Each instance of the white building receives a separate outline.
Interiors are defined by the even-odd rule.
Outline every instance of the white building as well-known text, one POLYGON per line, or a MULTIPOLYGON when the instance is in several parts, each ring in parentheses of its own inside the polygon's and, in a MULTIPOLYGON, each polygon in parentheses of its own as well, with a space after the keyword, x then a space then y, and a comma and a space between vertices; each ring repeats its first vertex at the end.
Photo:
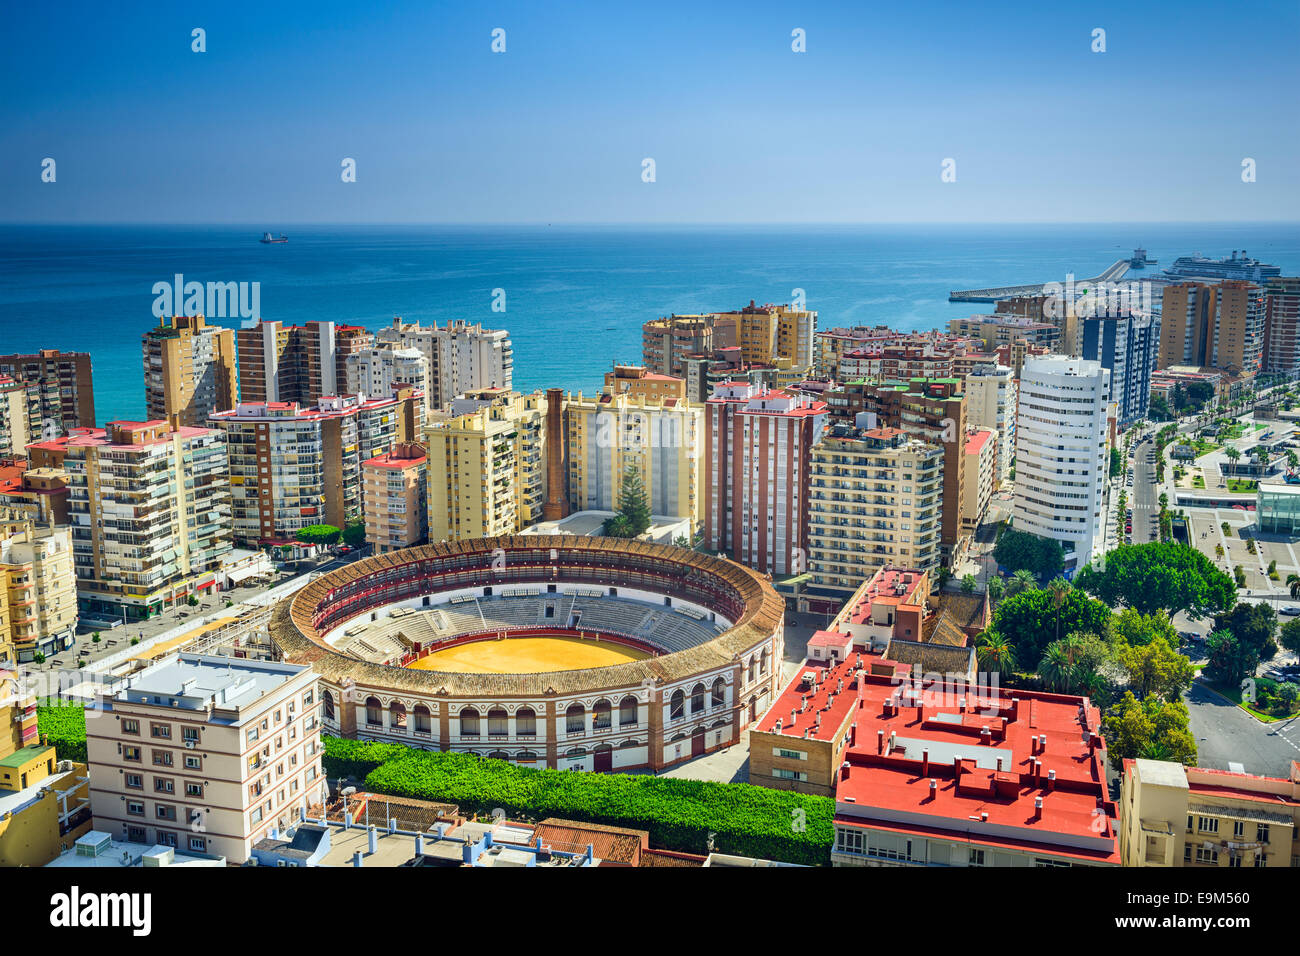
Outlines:
POLYGON ((513 353, 509 333, 504 330, 484 329, 481 324, 470 324, 464 320, 455 320, 440 328, 436 323, 428 327, 395 318, 391 327, 379 331, 376 336, 378 342, 384 345, 418 349, 423 353, 429 364, 428 408, 441 409, 457 395, 494 387, 510 390, 513 382, 513 353))
POLYGON ((187 654, 169 656, 132 677, 127 687, 106 700, 97 720, 87 720, 87 761, 92 781, 91 806, 95 828, 115 840, 171 848, 184 854, 220 855, 233 863, 244 863, 255 841, 299 818, 299 809, 321 800, 323 789, 320 702, 316 676, 309 666, 187 654))
POLYGON ((979 365, 965 377, 965 400, 968 426, 997 431, 998 439, 994 478, 995 488, 1007 481, 1016 447, 1018 388, 1013 369, 1005 365, 991 369, 979 365))
POLYGON ((431 377, 429 360, 419 349, 398 347, 369 349, 348 355, 346 359, 346 394, 361 394, 371 398, 392 396, 395 386, 403 384, 412 386, 429 395, 431 377))
POLYGON ((1066 550, 1066 566, 1083 567, 1090 560, 1094 545, 1102 534, 1102 493, 1107 470, 1107 422, 1110 399, 1110 373, 1095 361, 1053 356, 1027 358, 1021 374, 1016 445, 1016 472, 1013 514, 1015 529, 1060 541, 1066 550))

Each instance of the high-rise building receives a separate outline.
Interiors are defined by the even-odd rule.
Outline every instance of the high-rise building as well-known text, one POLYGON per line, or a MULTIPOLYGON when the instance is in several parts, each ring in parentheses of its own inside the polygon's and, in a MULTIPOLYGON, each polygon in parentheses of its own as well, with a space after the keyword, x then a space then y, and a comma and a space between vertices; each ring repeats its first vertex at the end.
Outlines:
POLYGON ((13 520, 0 516, 0 616, 6 620, 9 638, 18 661, 31 661, 37 653, 49 656, 73 645, 78 620, 78 594, 73 562, 72 530, 67 526, 41 526, 25 520, 13 520))
POLYGON ((916 379, 905 382, 851 382, 825 392, 832 419, 874 427, 881 425, 898 428, 923 440, 943 447, 945 452, 943 505, 942 560, 949 565, 960 559, 970 539, 961 531, 961 516, 965 508, 964 436, 968 425, 966 405, 962 391, 965 382, 958 378, 916 379), (865 419, 858 418, 863 413, 869 416, 865 419))
POLYGON ((0 375, 0 455, 9 456, 22 456, 26 445, 31 441, 31 425, 29 407, 29 389, 27 385, 4 375, 0 375))
POLYGON ((642 330, 643 361, 648 370, 657 374, 685 377, 685 359, 692 356, 709 356, 714 350, 713 332, 710 315, 673 315, 643 323, 642 330))
POLYGON ((966 472, 964 481, 967 491, 962 518, 962 528, 964 533, 973 535, 986 514, 992 497, 998 452, 1001 437, 995 430, 979 429, 968 432, 965 446, 964 465, 966 472))
POLYGON ((458 395, 487 388, 511 389, 513 384, 513 349, 508 331, 483 328, 481 324, 457 319, 440 328, 436 322, 427 327, 395 318, 391 327, 378 331, 377 340, 382 346, 419 349, 428 360, 430 380, 429 408, 442 409, 458 395))
POLYGON ((314 320, 299 326, 284 326, 278 321, 262 320, 237 331, 240 377, 239 398, 242 403, 295 402, 301 405, 314 405, 320 398, 354 392, 347 386, 347 364, 349 356, 372 348, 373 335, 361 327, 314 320))
POLYGON ((1260 286, 1244 280, 1230 279, 1215 285, 1195 282, 1177 283, 1165 287, 1162 293, 1160 342, 1158 368, 1187 365, 1216 368, 1238 376, 1250 377, 1261 372, 1264 349, 1266 310, 1266 291, 1260 286))
POLYGON ((609 395, 622 394, 653 399, 675 399, 683 402, 687 399, 685 379, 648 371, 644 366, 615 365, 612 371, 604 373, 604 393, 609 395))
POLYGON ((233 407, 236 402, 238 381, 234 330, 217 326, 209 326, 202 315, 164 318, 157 327, 146 332, 142 338, 147 417, 149 421, 166 421, 173 427, 203 427, 211 413, 233 407))
POLYGON ((1081 322, 1081 358, 1098 362, 1111 373, 1112 401, 1116 403, 1119 426, 1125 427, 1146 416, 1149 405, 1152 373, 1158 358, 1161 318, 1157 315, 1135 315, 1127 311, 1109 315, 1085 316, 1081 322))
POLYGON ((305 407, 293 402, 241 403, 235 408, 212 415, 211 426, 223 430, 228 448, 234 539, 244 544, 288 545, 303 527, 325 523, 341 528, 362 519, 362 462, 390 451, 395 443, 414 439, 423 425, 423 395, 404 388, 387 397, 369 399, 355 395, 322 397, 314 406, 305 407))
POLYGON ((87 760, 94 789, 90 799, 95 828, 120 840, 224 857, 230 863, 244 863, 258 839, 299 821, 300 810, 325 798, 325 782, 322 771, 321 708, 317 679, 310 666, 190 654, 168 656, 133 676, 128 687, 105 699, 101 719, 87 721, 87 760))
POLYGON ((762 572, 786 575, 807 571, 809 498, 813 447, 820 438, 827 421, 827 406, 806 396, 785 391, 762 391, 746 382, 723 384, 705 406, 705 449, 702 482, 704 495, 704 547, 727 553, 737 561, 762 572))
POLYGON ((840 423, 831 426, 811 449, 810 486, 808 497, 808 549, 809 595, 837 597, 841 602, 881 568, 889 564, 929 570, 939 563, 943 480, 943 451, 939 446, 923 442, 894 427, 861 428, 840 423))
POLYGON ((555 416, 548 414, 548 404, 540 392, 524 395, 507 391, 473 411, 433 424, 425 430, 428 464, 427 469, 428 539, 433 543, 513 534, 541 520, 548 489, 548 442, 563 440, 549 432, 555 416))
POLYGON ((1016 474, 1013 513, 1015 529, 1059 541, 1065 549, 1067 567, 1081 568, 1088 563, 1102 533, 1102 492, 1108 470, 1107 427, 1110 397, 1110 372, 1097 362, 1071 358, 1048 357, 1027 359, 1021 379, 1017 429, 1016 474))
POLYGON ((692 530, 699 525, 704 492, 701 486, 701 467, 705 444, 702 407, 672 398, 652 398, 623 394, 588 397, 569 395, 565 403, 565 428, 568 453, 568 493, 571 510, 617 511, 624 477, 629 469, 635 469, 644 484, 647 503, 653 515, 690 519, 692 530))
POLYGON ((31 385, 35 386, 36 403, 29 413, 33 434, 45 438, 52 438, 78 427, 95 427, 94 399, 90 355, 86 353, 66 353, 51 349, 32 354, 16 354, 0 355, 0 374, 31 385))
POLYGON ((991 368, 982 367, 974 369, 965 376, 964 395, 968 426, 996 431, 998 437, 994 479, 995 490, 1009 479, 1011 465, 1015 452, 1017 411, 1018 407, 1018 384, 1011 367, 998 365, 991 368))
POLYGON ((424 395, 428 396, 431 383, 428 360, 422 352, 414 348, 376 348, 350 354, 347 358, 346 394, 359 394, 367 396, 384 396, 391 395, 395 387, 405 385, 418 390, 424 395))
POLYGON ((991 351, 999 346, 1021 341, 1055 350, 1062 345, 1061 329, 1049 322, 1035 321, 1025 317, 1001 315, 974 316, 966 319, 954 319, 949 321, 949 333, 956 335, 970 336, 981 339, 986 350, 991 351))
POLYGON ((1275 277, 1267 280, 1264 288, 1266 301, 1265 340, 1263 366, 1266 373, 1276 375, 1294 375, 1300 372, 1300 277, 1275 277))
POLYGON ((749 305, 737 311, 717 313, 710 315, 715 348, 722 345, 735 345, 741 348, 743 361, 748 364, 772 364, 779 358, 788 358, 794 368, 810 368, 814 362, 813 346, 817 312, 793 309, 786 305, 767 304, 758 307, 752 299, 749 305))
POLYGON ((67 473, 68 499, 79 600, 83 617, 139 620, 213 589, 222 560, 231 550, 231 501, 226 443, 220 431, 184 426, 173 428, 163 421, 109 423, 106 429, 76 429, 66 437, 29 446, 32 467, 59 469, 67 473))
POLYGON ((376 553, 382 553, 418 544, 427 539, 427 460, 424 447, 417 443, 399 442, 388 452, 363 462, 362 498, 367 540, 376 553))

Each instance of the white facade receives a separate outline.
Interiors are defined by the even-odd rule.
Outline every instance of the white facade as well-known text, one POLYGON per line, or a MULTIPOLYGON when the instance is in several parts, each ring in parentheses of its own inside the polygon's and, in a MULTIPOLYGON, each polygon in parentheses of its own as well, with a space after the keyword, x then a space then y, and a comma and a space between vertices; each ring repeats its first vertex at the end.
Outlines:
POLYGON ((390 397, 396 385, 403 384, 414 386, 428 396, 430 389, 429 361, 421 351, 415 348, 377 348, 351 354, 346 357, 347 394, 362 394, 369 398, 390 397))
POLYGON ((1107 468, 1107 415, 1110 398, 1110 373, 1097 362, 1053 356, 1027 359, 1021 374, 1016 444, 1016 474, 1013 513, 1015 529, 1060 541, 1068 554, 1073 551, 1075 568, 1086 565, 1102 532, 1102 494, 1107 468))
POLYGON ((513 381, 513 353, 509 333, 504 330, 484 329, 481 324, 470 324, 464 320, 455 320, 440 328, 436 323, 427 327, 414 323, 404 323, 398 317, 390 328, 379 331, 376 337, 378 342, 389 347, 418 349, 428 361, 429 387, 425 390, 429 409, 443 408, 457 395, 492 387, 511 389, 513 381))
POLYGON ((998 365, 994 370, 979 366, 965 377, 965 400, 968 426, 997 431, 998 437, 997 455, 994 476, 995 487, 1007 481, 1016 447, 1018 388, 1013 369, 998 365))

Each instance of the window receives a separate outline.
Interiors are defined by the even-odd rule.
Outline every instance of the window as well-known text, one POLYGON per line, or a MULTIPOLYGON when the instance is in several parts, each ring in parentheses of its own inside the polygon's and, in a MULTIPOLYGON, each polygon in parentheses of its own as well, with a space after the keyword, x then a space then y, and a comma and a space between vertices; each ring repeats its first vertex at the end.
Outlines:
POLYGON ((1184 862, 1188 863, 1192 862, 1193 847, 1191 843, 1186 843, 1184 849, 1184 862))
POLYGON ((968 865, 974 867, 981 867, 985 865, 985 851, 982 849, 976 849, 972 848, 969 850, 968 865))
POLYGON ((373 697, 368 697, 365 703, 367 725, 373 727, 378 727, 382 726, 382 709, 378 700, 373 697))
POLYGON ((206 838, 202 837, 191 836, 189 839, 189 849, 194 852, 205 853, 207 848, 206 838))
POLYGON ((177 835, 171 832, 159 830, 157 842, 161 845, 176 848, 178 844, 177 835))
POLYGON ((516 736, 536 736, 536 718, 535 713, 531 708, 523 707, 516 712, 515 722, 516 736))
POLYGON ((156 807, 155 815, 157 819, 165 820, 174 822, 177 819, 175 809, 172 805, 159 804, 156 807))
POLYGON ((612 706, 608 700, 603 699, 595 703, 593 710, 593 729, 598 730, 608 729, 612 727, 612 706))
POLYGON ((199 732, 198 728, 190 727, 185 727, 182 731, 183 740, 196 743, 199 741, 199 732))
POLYGON ((164 766, 169 767, 173 765, 173 759, 170 751, 164 751, 154 750, 152 753, 152 761, 155 766, 164 766))
POLYGON ((126 814, 136 816, 145 816, 145 808, 143 802, 137 801, 126 801, 126 814))
POLYGON ((151 736, 156 739, 171 739, 171 729, 170 725, 153 723, 151 726, 151 736))
POLYGON ((122 733, 126 734, 139 735, 140 731, 139 721, 134 719, 122 719, 122 733))
POLYGON ((1245 824, 1241 821, 1234 821, 1233 826, 1233 833, 1234 837, 1239 838, 1244 835, 1245 824))
POLYGON ((1196 849, 1196 862, 1207 864, 1217 864, 1218 860, 1218 851, 1217 847, 1211 846, 1201 846, 1196 849))
POLYGON ((711 705, 714 707, 722 707, 725 703, 725 681, 720 677, 713 681, 711 697, 711 705))
POLYGON ((796 760, 808 760, 808 753, 800 751, 778 748, 774 748, 774 755, 781 758, 796 760))
POLYGON ((1268 824, 1259 824, 1257 827, 1256 841, 1262 843, 1268 843, 1269 841, 1270 829, 1268 824))
POLYGON ((1254 855, 1253 866, 1258 868, 1267 866, 1267 854, 1261 850, 1257 850, 1254 855))
POLYGON ((461 711, 459 715, 460 732, 461 736, 470 736, 477 737, 479 734, 479 715, 476 709, 470 708, 466 708, 461 711))
POLYGON ((257 727, 252 727, 246 733, 246 741, 250 744, 255 742, 259 739, 260 733, 257 727))
POLYGON ((487 716, 489 736, 507 736, 509 731, 509 719, 507 711, 501 708, 494 708, 489 711, 487 716))
POLYGON ((1047 858, 1035 858, 1035 866, 1041 868, 1062 868, 1072 866, 1069 862, 1059 860, 1055 860, 1047 858))
POLYGON ((626 696, 620 703, 620 726, 635 726, 638 721, 638 702, 636 698, 631 696, 626 696))
MULTIPOLYGON (((416 733, 427 734, 431 733, 431 716, 427 707, 422 704, 417 704, 414 709, 414 714, 415 724, 414 728, 416 733)), ((331 708, 332 704, 327 700, 326 705, 327 709, 331 708)))
POLYGON ((172 779, 168 778, 155 778, 154 783, 154 790, 158 793, 165 793, 170 794, 174 793, 174 783, 172 779))
POLYGON ((780 768, 774 768, 773 772, 773 776, 778 779, 783 779, 797 781, 807 781, 807 773, 802 771, 796 771, 780 768))
POLYGON ((860 855, 865 853, 865 835, 862 830, 837 828, 836 835, 836 851, 841 853, 856 854, 860 855))
POLYGON ((186 797, 202 798, 204 793, 204 788, 202 784, 187 782, 185 786, 186 797))
POLYGON ((197 770, 201 769, 201 759, 198 755, 186 754, 184 758, 184 765, 186 769, 193 770, 197 770))
POLYGON ((691 713, 694 714, 703 711, 705 706, 704 702, 705 694, 705 689, 703 683, 697 683, 691 691, 691 713))
POLYGON ((1217 834, 1219 825, 1218 818, 1205 817, 1203 816, 1198 818, 1198 831, 1204 833, 1212 833, 1217 834))
POLYGON ((574 703, 569 706, 566 711, 566 734, 573 734, 582 733, 586 730, 585 710, 581 704, 574 703))
POLYGON ((334 700, 332 694, 328 690, 323 692, 324 718, 332 720, 335 716, 334 700))
POLYGON ((679 689, 672 694, 670 701, 670 719, 678 719, 685 715, 685 695, 683 691, 679 689))
POLYGON ((126 774, 124 780, 126 787, 130 789, 143 789, 143 779, 141 774, 126 774))
POLYGON ((125 761, 137 762, 141 762, 141 751, 140 747, 128 746, 123 748, 123 757, 125 761))

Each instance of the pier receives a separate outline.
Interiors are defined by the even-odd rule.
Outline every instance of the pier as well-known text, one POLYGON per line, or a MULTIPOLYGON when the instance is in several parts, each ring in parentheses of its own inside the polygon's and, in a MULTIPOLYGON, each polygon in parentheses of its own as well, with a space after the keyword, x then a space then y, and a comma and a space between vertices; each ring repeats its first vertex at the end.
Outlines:
MULTIPOLYGON (((955 302, 995 303, 1001 300, 1021 296, 1034 296, 1043 294, 1044 286, 1049 283, 1034 283, 1022 285, 999 287, 951 292, 948 301, 955 302)), ((1116 282, 1124 279, 1131 266, 1128 258, 1117 260, 1100 275, 1089 279, 1075 279, 1076 288, 1084 289, 1093 284, 1104 282, 1116 282)))

